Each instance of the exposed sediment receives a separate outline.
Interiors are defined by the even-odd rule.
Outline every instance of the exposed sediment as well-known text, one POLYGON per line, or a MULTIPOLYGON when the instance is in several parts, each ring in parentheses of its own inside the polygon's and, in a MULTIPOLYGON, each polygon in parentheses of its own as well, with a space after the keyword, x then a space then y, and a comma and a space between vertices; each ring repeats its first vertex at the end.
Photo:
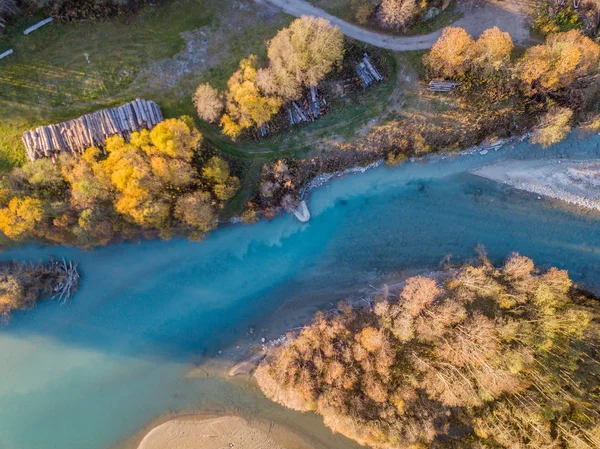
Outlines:
POLYGON ((556 160, 509 160, 476 169, 470 173, 511 186, 518 189, 556 199, 584 208, 600 211, 600 160, 596 159, 578 161, 556 160))
POLYGON ((226 416, 207 418, 189 416, 174 419, 166 422, 152 429, 143 439, 137 449, 211 449, 232 448, 255 449, 310 449, 310 445, 301 438, 290 431, 273 423, 262 423, 258 421, 251 423, 241 417, 233 416, 226 416))

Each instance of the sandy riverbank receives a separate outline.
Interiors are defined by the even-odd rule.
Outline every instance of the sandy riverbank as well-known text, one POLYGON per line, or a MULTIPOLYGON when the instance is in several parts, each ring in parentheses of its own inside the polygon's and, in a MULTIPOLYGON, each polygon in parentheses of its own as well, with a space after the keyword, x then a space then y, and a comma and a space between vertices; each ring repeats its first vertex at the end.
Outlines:
POLYGON ((255 449, 312 449, 309 445, 299 436, 287 429, 272 422, 254 421, 250 422, 240 417, 234 416, 205 417, 197 416, 186 416, 173 419, 158 425, 148 432, 139 444, 138 449, 215 449, 232 448, 255 449))
POLYGON ((518 189, 560 200, 584 208, 600 211, 600 160, 594 159, 590 160, 576 161, 554 160, 549 161, 541 160, 509 160, 476 169, 470 173, 495 181, 503 183, 518 189))

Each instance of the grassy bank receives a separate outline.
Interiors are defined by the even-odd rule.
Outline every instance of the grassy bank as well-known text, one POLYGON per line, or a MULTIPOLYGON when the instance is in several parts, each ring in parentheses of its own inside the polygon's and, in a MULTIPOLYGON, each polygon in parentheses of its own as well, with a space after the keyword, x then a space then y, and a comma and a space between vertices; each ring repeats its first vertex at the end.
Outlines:
MULTIPOLYGON (((13 48, 15 53, 0 62, 0 170, 7 171, 25 161, 21 137, 23 131, 39 125, 66 120, 100 108, 121 103, 139 96, 159 102, 166 118, 185 115, 196 116, 190 97, 200 82, 208 82, 222 89, 242 58, 253 52, 263 58, 266 52, 264 43, 291 20, 290 16, 231 0, 224 0, 218 5, 209 0, 173 0, 158 6, 145 8, 133 16, 64 24, 54 23, 24 37, 22 30, 39 20, 41 16, 23 16, 10 23, 1 43, 0 49, 13 48)), ((366 49, 380 60, 387 77, 386 82, 345 96, 330 96, 330 113, 321 120, 260 141, 233 142, 222 136, 218 128, 196 120, 208 143, 220 151, 233 156, 263 161, 282 156, 302 157, 316 150, 324 140, 352 138, 370 120, 384 112, 395 85, 396 60, 392 54, 358 44, 353 46, 361 52, 366 49)))
POLYGON ((24 37, 22 30, 38 21, 39 16, 24 16, 9 24, 0 44, 0 49, 14 48, 15 53, 0 63, 0 170, 6 170, 25 161, 20 139, 21 133, 32 126, 65 120, 102 107, 120 103, 139 96, 159 101, 167 117, 193 113, 190 94, 198 83, 207 80, 223 85, 241 58, 263 47, 263 42, 290 20, 279 13, 269 20, 255 20, 253 10, 245 11, 232 0, 223 0, 217 4, 209 0, 172 0, 160 6, 146 7, 133 16, 65 24, 54 23, 24 37), (160 63, 161 59, 166 68, 182 67, 168 79, 160 63), (205 56, 206 60, 194 60, 194 55, 205 56), (202 29, 201 35, 192 31, 202 29), (191 50, 187 55, 186 46, 191 50))

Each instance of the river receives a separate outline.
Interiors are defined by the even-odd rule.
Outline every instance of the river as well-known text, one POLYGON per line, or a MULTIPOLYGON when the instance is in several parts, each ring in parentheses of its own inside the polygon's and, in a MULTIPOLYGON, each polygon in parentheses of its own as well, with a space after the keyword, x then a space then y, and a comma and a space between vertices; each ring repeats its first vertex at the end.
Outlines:
POLYGON ((264 400, 250 384, 212 376, 189 379, 185 375, 201 355, 210 358, 245 335, 249 326, 262 327, 284 303, 288 309, 326 306, 370 284, 375 286, 405 270, 436 268, 448 254, 456 264, 474 256, 474 246, 483 243, 493 261, 499 262, 515 250, 531 257, 542 267, 555 266, 568 269, 575 280, 592 289, 600 290, 600 234, 598 230, 600 218, 468 174, 472 168, 507 158, 600 158, 600 137, 594 136, 581 141, 572 135, 564 142, 545 151, 524 143, 497 151, 411 162, 394 169, 382 167, 334 181, 314 191, 308 202, 313 218, 304 225, 289 215, 249 226, 231 225, 215 231, 203 242, 190 242, 180 239, 119 244, 86 252, 69 248, 31 246, 4 252, 1 259, 37 260, 51 255, 79 260, 84 277, 81 288, 70 304, 43 302, 35 309, 15 314, 9 323, 0 326, 0 449, 105 449, 121 442, 164 413, 195 409, 230 410, 251 416, 277 416, 300 427, 311 428, 327 447, 355 447, 345 439, 328 434, 316 417, 288 412, 264 400))

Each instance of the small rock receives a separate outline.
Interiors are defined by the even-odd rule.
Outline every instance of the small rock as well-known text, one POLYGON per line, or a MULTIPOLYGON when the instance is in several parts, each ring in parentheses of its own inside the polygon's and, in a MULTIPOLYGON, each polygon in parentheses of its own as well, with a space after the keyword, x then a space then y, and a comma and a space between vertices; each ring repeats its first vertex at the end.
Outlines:
POLYGON ((487 149, 480 151, 479 154, 484 155, 485 155, 489 152, 488 151, 487 149))
POLYGON ((432 19, 440 14, 442 10, 440 8, 434 7, 430 7, 424 16, 423 19, 425 21, 431 20, 432 19))
POLYGON ((263 336, 260 341, 261 343, 265 343, 266 341, 266 340, 263 336))
POLYGON ((218 352, 217 352, 219 355, 222 354, 222 350, 218 350, 218 352))

